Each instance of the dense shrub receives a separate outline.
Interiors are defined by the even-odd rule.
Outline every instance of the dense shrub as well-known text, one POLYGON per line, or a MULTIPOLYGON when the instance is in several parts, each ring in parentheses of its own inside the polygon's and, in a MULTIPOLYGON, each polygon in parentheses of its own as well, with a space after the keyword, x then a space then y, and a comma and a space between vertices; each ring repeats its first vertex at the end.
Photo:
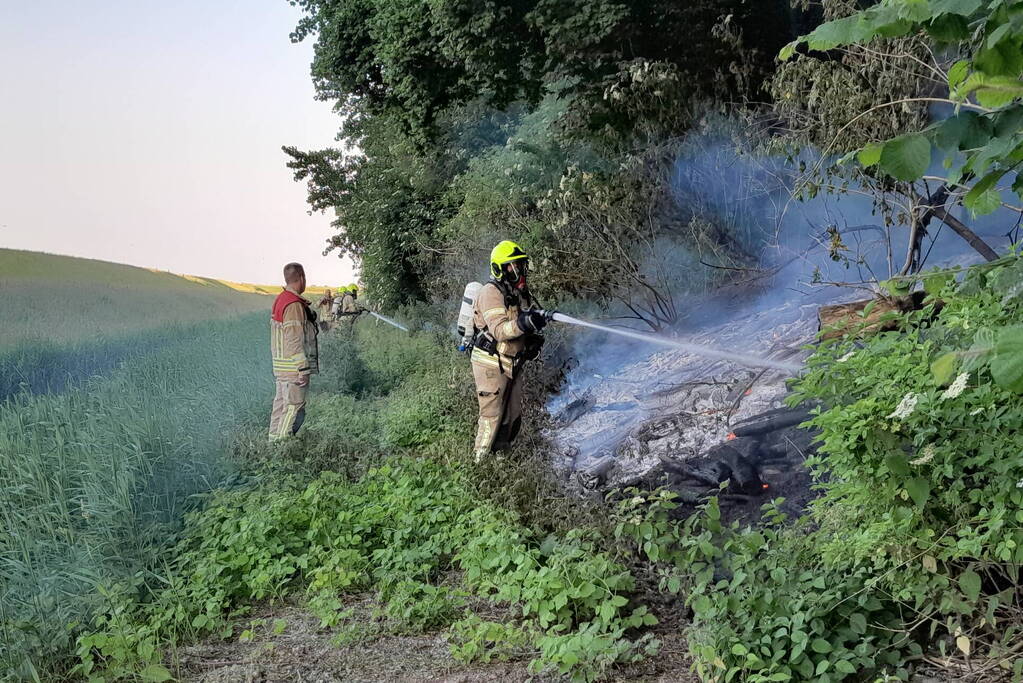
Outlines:
POLYGON ((836 680, 872 672, 908 677, 910 663, 932 648, 943 655, 982 658, 984 667, 1022 674, 1023 658, 1018 647, 1023 621, 1018 577, 1023 558, 1023 418, 1018 406, 1023 385, 1020 290, 1023 262, 1013 257, 969 271, 960 284, 951 272, 930 274, 924 282, 931 296, 924 310, 898 318, 901 329, 862 340, 855 334, 820 344, 792 400, 820 400, 826 405, 810 422, 822 431, 819 454, 808 462, 823 493, 804 520, 786 527, 777 513, 768 511, 772 523, 759 531, 722 525, 715 502, 679 532, 648 509, 647 528, 681 571, 665 570, 672 588, 688 588, 696 624, 689 637, 703 675, 748 680, 836 680))

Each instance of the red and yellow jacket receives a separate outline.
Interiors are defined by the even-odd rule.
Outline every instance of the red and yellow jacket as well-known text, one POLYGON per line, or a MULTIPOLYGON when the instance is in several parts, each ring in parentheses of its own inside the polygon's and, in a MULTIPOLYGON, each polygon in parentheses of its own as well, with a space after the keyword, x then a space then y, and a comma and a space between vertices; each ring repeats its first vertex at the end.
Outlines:
POLYGON ((288 380, 296 380, 305 375, 318 373, 318 346, 317 337, 318 331, 315 321, 315 315, 310 308, 309 302, 290 290, 285 289, 276 298, 273 305, 270 326, 272 364, 274 376, 279 379, 288 380))

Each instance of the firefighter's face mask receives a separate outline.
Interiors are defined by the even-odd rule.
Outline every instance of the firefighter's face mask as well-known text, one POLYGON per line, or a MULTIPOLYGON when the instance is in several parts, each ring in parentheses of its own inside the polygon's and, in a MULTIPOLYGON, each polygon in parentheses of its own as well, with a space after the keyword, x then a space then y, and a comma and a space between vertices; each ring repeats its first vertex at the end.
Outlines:
POLYGON ((506 264, 505 271, 506 281, 520 289, 524 288, 526 285, 528 269, 528 259, 520 259, 506 264))

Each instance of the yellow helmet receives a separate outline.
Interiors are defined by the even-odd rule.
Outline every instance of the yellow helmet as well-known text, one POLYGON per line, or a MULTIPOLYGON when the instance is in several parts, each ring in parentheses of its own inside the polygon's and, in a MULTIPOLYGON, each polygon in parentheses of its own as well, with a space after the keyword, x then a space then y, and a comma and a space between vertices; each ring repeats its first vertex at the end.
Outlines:
POLYGON ((511 262, 526 259, 528 259, 528 255, 524 252, 518 244, 509 240, 504 240, 496 245, 491 252, 490 264, 492 277, 497 280, 502 279, 503 269, 504 265, 511 262))

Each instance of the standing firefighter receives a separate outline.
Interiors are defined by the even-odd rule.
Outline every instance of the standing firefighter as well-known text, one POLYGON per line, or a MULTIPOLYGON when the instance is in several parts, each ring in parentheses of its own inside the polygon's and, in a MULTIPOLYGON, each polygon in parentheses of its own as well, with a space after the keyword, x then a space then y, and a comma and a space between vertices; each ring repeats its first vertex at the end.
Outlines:
POLYGON ((356 302, 358 295, 358 285, 350 285, 345 291, 341 304, 340 314, 344 316, 351 316, 354 324, 354 317, 361 312, 356 302))
POLYGON ((309 302, 300 296, 305 291, 306 281, 303 266, 297 263, 289 263, 284 268, 285 288, 274 301, 270 326, 272 363, 276 384, 276 392, 272 409, 268 438, 273 442, 296 434, 304 419, 306 398, 310 375, 318 373, 318 356, 316 316, 310 307, 309 302))
POLYGON ((332 320, 336 321, 340 319, 341 315, 342 307, 345 296, 349 288, 348 286, 342 286, 335 290, 335 295, 332 302, 331 315, 332 320))
POLYGON ((480 461, 492 451, 507 449, 518 434, 521 423, 522 373, 524 362, 538 357, 544 338, 538 334, 547 323, 544 313, 537 308, 527 286, 528 257, 516 243, 502 240, 491 252, 491 280, 480 289, 473 306, 473 321, 476 331, 471 358, 479 405, 478 429, 474 445, 476 462, 480 461))
POLYGON ((318 312, 318 318, 321 331, 326 332, 329 328, 329 323, 331 316, 331 312, 333 301, 333 294, 328 287, 317 304, 318 312))

